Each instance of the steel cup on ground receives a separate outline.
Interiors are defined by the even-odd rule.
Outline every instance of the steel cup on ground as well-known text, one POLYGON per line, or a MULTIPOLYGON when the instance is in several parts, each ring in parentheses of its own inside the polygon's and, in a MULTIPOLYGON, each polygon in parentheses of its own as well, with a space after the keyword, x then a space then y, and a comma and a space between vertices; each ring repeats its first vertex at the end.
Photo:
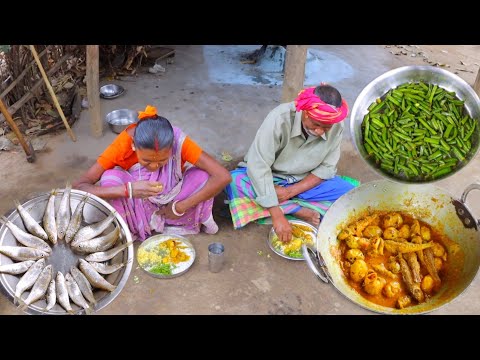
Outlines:
POLYGON ((208 252, 209 270, 214 273, 215 273, 219 272, 222 268, 224 264, 225 256, 225 249, 223 244, 218 242, 215 242, 208 245, 208 252))

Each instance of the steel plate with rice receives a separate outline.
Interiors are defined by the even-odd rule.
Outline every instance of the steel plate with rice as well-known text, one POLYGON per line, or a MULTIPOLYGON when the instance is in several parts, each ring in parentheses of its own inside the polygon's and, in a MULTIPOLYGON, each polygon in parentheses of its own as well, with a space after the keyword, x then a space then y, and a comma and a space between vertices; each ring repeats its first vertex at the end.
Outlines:
POLYGON ((317 229, 309 223, 299 220, 288 220, 292 224, 293 232, 293 236, 291 241, 285 244, 278 238, 272 226, 267 241, 269 247, 277 254, 287 259, 294 260, 304 260, 304 258, 301 245, 305 243, 314 246, 317 233, 317 229))
POLYGON ((192 243, 185 238, 179 235, 167 235, 159 234, 151 237, 144 241, 139 247, 137 251, 137 261, 140 267, 148 274, 154 277, 161 278, 173 278, 181 275, 188 271, 194 262, 196 253, 192 243))

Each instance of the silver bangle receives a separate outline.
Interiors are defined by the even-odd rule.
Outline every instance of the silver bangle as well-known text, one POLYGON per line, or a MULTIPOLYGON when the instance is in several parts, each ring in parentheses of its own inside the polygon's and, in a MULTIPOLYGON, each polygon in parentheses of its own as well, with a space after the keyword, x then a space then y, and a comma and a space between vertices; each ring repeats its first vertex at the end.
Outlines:
POLYGON ((133 187, 131 182, 128 182, 129 194, 129 199, 132 199, 133 197, 133 187))
POLYGON ((174 201, 172 205, 172 211, 174 214, 175 215, 179 217, 183 216, 185 213, 186 212, 180 213, 178 213, 175 206, 177 205, 175 204, 179 201, 177 200, 178 201, 174 201))

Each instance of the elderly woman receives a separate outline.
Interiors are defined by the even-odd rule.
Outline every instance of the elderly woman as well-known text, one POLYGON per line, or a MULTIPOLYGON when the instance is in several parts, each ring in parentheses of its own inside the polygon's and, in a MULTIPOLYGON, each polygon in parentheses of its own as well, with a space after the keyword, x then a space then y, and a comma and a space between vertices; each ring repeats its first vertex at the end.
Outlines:
POLYGON ((212 216, 213 197, 221 191, 231 180, 229 172, 217 161, 203 150, 179 128, 173 127, 167 119, 158 115, 155 107, 147 106, 144 112, 140 111, 137 123, 131 125, 121 132, 99 157, 94 165, 74 183, 73 187, 93 194, 109 201, 127 223, 134 239, 143 241, 154 232, 181 235, 197 234, 202 230, 210 234, 217 233, 218 227, 212 216))
POLYGON ((262 123, 244 160, 232 173, 233 180, 226 189, 230 210, 235 228, 239 228, 252 221, 270 217, 276 232, 282 241, 290 241, 292 234, 292 228, 285 215, 289 214, 312 224, 318 226, 322 215, 327 211, 332 202, 359 184, 357 180, 342 176, 336 176, 336 167, 339 160, 341 151, 340 147, 344 128, 342 121, 347 117, 348 105, 336 88, 326 84, 322 84, 316 87, 312 87, 302 90, 293 102, 281 104, 271 111, 262 123))

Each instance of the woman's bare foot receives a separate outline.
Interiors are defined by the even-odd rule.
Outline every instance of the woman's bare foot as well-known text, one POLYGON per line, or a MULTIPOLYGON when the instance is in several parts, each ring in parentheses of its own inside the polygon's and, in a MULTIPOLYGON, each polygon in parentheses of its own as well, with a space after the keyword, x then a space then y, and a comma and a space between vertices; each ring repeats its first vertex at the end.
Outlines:
POLYGON ((301 209, 294 214, 293 215, 315 226, 316 227, 318 227, 320 223, 320 213, 314 210, 308 208, 302 207, 301 209))
POLYGON ((202 229, 205 233, 210 234, 215 234, 218 232, 219 228, 213 218, 213 215, 209 215, 211 216, 203 223, 202 224, 202 229))

